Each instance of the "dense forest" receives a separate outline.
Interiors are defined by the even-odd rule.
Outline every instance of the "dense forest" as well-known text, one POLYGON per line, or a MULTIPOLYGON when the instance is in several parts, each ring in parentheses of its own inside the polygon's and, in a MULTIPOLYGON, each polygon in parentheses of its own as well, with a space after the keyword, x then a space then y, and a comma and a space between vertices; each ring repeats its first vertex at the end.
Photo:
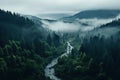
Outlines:
MULTIPOLYGON (((55 68, 56 72, 56 75, 63 79, 64 80, 119 80, 120 78, 120 74, 119 76, 120 70, 120 63, 119 65, 120 59, 120 32, 118 32, 118 33, 108 38, 105 38, 107 37, 101 35, 93 36, 92 36, 88 38, 84 38, 83 43, 82 43, 80 48, 79 51, 73 50, 72 54, 68 57, 64 57, 59 59, 58 63, 55 68)), ((110 24, 114 24, 113 22, 110 24)), ((117 26, 119 25, 117 24, 116 24, 117 26)))
POLYGON ((9 40, 18 40, 22 37, 22 33, 23 29, 29 28, 33 26, 31 25, 34 25, 34 23, 30 20, 27 18, 25 18, 21 16, 18 14, 12 13, 8 11, 6 11, 0 10, 0 34, 1 36, 0 43, 2 46, 9 40))
POLYGON ((88 35, 87 37, 83 37, 80 39, 77 35, 77 38, 75 40, 73 45, 79 45, 80 47, 78 51, 75 46, 74 50, 73 48, 72 54, 68 55, 70 56, 68 57, 59 58, 58 63, 55 67, 56 75, 57 76, 63 80, 119 80, 120 78, 120 63, 119 65, 120 59, 120 25, 120 19, 117 19, 102 25, 98 28, 96 28, 92 31, 94 31, 98 29, 102 29, 104 30, 106 28, 117 28, 119 31, 112 35, 109 34, 109 37, 105 37, 106 31, 103 36, 101 33, 100 33, 96 35, 88 35), (78 43, 82 41, 82 43, 78 43))
POLYGON ((0 80, 47 80, 44 75, 44 68, 47 63, 54 57, 55 57, 57 53, 60 54, 62 50, 59 41, 59 37, 57 34, 53 33, 52 38, 51 35, 46 36, 46 38, 42 37, 44 36, 42 32, 43 31, 37 30, 36 23, 31 20, 20 15, 15 13, 12 13, 8 11, 0 10, 0 80), (59 47, 61 48, 58 48, 59 47))
MULTIPOLYGON (((46 78, 44 70, 48 63, 49 63, 55 58, 59 56, 64 53, 67 46, 66 42, 68 41, 72 45, 73 45, 72 53, 68 56, 60 57, 58 60, 58 64, 55 65, 55 75, 61 79, 64 80, 119 80, 120 78, 120 63, 119 65, 120 59, 120 31, 108 37, 105 36, 100 34, 96 35, 92 35, 82 36, 82 33, 77 32, 71 33, 64 33, 56 32, 45 29, 42 25, 43 24, 39 19, 39 17, 36 21, 34 17, 34 20, 31 19, 16 13, 13 13, 9 11, 0 10, 0 80, 50 80, 48 76, 46 78)), ((117 27, 117 29, 119 29, 120 23, 120 19, 118 19, 106 24, 104 24, 97 29, 102 29, 112 27, 117 27)), ((98 30, 94 28, 91 32, 95 30, 98 30)), ((52 22, 52 20, 49 21, 52 22)))

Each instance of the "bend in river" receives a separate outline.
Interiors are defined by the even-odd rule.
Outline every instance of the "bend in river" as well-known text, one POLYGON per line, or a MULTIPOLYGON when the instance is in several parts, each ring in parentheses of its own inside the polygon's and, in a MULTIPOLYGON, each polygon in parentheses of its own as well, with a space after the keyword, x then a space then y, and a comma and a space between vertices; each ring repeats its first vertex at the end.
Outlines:
POLYGON ((58 58, 60 57, 67 56, 71 53, 73 48, 70 43, 71 42, 67 42, 67 46, 66 53, 65 53, 60 56, 59 56, 51 61, 46 67, 45 70, 45 76, 50 78, 52 80, 62 80, 56 76, 55 77, 55 72, 54 67, 58 62, 58 58))

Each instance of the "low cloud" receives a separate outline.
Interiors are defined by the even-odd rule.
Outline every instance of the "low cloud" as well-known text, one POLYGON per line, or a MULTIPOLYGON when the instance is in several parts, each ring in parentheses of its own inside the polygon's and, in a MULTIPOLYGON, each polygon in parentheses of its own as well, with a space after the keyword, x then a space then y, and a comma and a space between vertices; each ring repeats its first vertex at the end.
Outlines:
POLYGON ((83 32, 91 30, 95 28, 95 27, 91 25, 85 26, 84 26, 81 24, 76 22, 74 23, 68 23, 60 21, 54 22, 50 23, 52 22, 45 21, 42 21, 44 29, 45 28, 47 28, 53 31, 60 32, 67 32, 68 33, 80 31, 83 32))
POLYGON ((99 19, 95 18, 91 19, 78 19, 75 21, 71 23, 60 21, 51 22, 44 20, 42 20, 43 26, 45 28, 47 28, 53 31, 62 32, 75 32, 79 31, 83 32, 92 30, 97 27, 99 27, 104 24, 111 22, 116 19, 120 18, 119 14, 118 16, 114 18, 104 19, 99 19), (85 24, 87 25, 82 25, 85 24))
POLYGON ((78 31, 80 29, 80 25, 72 23, 65 23, 61 21, 59 21, 51 23, 47 21, 41 21, 44 23, 43 27, 47 28, 53 31, 67 32, 71 32, 78 31))

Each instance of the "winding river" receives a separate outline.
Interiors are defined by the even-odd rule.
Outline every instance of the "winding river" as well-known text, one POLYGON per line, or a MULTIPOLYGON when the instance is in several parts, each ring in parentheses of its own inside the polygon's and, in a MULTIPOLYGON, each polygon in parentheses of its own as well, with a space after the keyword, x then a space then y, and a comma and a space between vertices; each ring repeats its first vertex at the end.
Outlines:
POLYGON ((71 42, 67 42, 67 48, 65 53, 60 56, 59 56, 51 61, 46 67, 45 70, 45 76, 50 78, 52 80, 62 80, 56 76, 55 75, 55 71, 54 67, 58 62, 58 58, 65 56, 67 56, 71 53, 73 48, 70 43, 71 42))

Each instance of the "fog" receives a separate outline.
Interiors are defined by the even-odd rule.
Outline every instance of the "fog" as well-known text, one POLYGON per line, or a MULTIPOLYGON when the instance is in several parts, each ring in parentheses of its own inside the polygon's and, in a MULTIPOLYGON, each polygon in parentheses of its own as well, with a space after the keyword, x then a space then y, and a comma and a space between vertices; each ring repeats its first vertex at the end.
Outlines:
POLYGON ((78 22, 86 24, 89 26, 94 27, 98 27, 102 25, 113 21, 114 19, 115 18, 105 19, 100 19, 94 18, 92 19, 81 19, 76 21, 80 21, 78 22))
POLYGON ((72 22, 72 23, 60 21, 51 22, 44 20, 42 20, 43 25, 41 25, 45 28, 47 28, 53 31, 62 32, 77 32, 77 31, 81 32, 79 31, 83 32, 92 30, 96 28, 96 27, 100 27, 102 25, 113 21, 114 20, 119 18, 120 17, 118 14, 118 16, 114 18, 104 19, 99 19, 95 18, 89 19, 77 19, 77 20, 72 22), (82 25, 85 24, 87 25, 82 25))
POLYGON ((61 21, 59 21, 51 23, 47 21, 41 21, 44 23, 43 27, 47 28, 53 31, 67 32, 71 32, 78 31, 79 30, 81 25, 80 25, 73 23, 65 23, 61 21))

